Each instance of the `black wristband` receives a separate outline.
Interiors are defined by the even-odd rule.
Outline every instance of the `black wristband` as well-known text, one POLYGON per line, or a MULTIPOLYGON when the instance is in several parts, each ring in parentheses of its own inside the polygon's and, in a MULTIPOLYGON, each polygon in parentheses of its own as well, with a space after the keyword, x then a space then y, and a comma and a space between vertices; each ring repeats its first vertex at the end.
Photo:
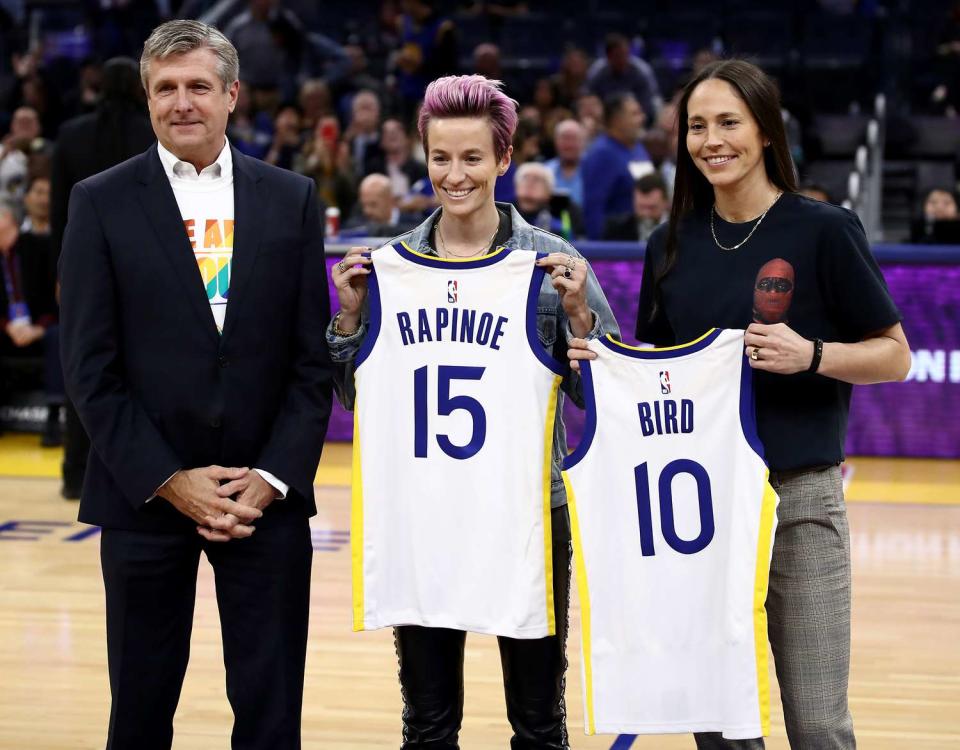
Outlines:
POLYGON ((807 371, 811 373, 816 373, 820 365, 822 357, 824 343, 822 339, 818 338, 813 341, 814 347, 814 351, 810 366, 807 371))

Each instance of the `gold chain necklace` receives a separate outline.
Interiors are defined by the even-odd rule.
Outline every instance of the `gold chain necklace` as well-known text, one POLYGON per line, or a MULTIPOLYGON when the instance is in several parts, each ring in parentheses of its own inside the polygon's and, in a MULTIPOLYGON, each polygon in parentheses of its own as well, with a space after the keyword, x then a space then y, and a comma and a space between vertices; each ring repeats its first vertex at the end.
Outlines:
POLYGON ((784 191, 780 191, 775 197, 771 204, 767 208, 758 218, 755 224, 746 237, 739 243, 731 247, 727 247, 721 244, 717 238, 714 226, 714 216, 716 213, 715 202, 711 208, 710 227, 712 236, 716 245, 721 249, 727 251, 732 251, 737 249, 744 245, 753 235, 758 228, 769 211, 776 203, 782 195, 784 191))
POLYGON ((445 254, 449 257, 464 259, 472 258, 479 255, 489 248, 499 229, 499 220, 493 233, 487 242, 476 252, 465 255, 460 255, 449 251, 448 247, 442 232, 439 218, 436 224, 437 233, 445 254))

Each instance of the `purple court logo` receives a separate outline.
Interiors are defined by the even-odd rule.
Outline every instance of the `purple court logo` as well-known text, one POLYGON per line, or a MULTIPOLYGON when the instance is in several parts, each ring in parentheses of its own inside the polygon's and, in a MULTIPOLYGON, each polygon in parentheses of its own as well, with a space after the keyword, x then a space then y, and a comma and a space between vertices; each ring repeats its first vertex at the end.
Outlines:
POLYGON ((660 385, 662 394, 666 395, 671 393, 671 388, 669 371, 659 371, 659 377, 660 385))
POLYGON ((448 280, 447 285, 447 297, 448 303, 456 303, 458 300, 458 280, 448 280))

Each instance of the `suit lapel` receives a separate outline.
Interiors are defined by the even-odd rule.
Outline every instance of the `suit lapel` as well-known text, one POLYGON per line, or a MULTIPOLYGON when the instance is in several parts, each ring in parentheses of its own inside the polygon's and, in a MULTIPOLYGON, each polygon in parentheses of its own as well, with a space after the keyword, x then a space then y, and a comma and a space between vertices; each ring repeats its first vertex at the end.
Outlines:
POLYGON ((219 336, 193 249, 190 244, 179 208, 155 146, 143 155, 137 177, 141 184, 140 201, 160 247, 173 266, 181 283, 181 287, 204 329, 218 342, 219 336))
POLYGON ((234 183, 234 242, 231 269, 231 275, 223 334, 225 340, 236 326, 243 300, 244 290, 251 276, 262 233, 262 207, 265 202, 260 194, 259 178, 249 166, 247 158, 232 148, 234 183))

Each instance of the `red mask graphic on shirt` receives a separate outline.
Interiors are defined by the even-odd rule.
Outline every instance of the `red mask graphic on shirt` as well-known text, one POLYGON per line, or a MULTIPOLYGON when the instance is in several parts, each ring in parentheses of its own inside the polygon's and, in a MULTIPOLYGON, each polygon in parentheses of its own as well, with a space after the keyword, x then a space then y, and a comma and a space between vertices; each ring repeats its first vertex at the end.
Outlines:
POLYGON ((788 321, 788 314, 794 290, 794 270, 791 264, 784 259, 776 258, 763 265, 757 274, 754 291, 753 312, 753 321, 764 324, 773 324, 788 321))

